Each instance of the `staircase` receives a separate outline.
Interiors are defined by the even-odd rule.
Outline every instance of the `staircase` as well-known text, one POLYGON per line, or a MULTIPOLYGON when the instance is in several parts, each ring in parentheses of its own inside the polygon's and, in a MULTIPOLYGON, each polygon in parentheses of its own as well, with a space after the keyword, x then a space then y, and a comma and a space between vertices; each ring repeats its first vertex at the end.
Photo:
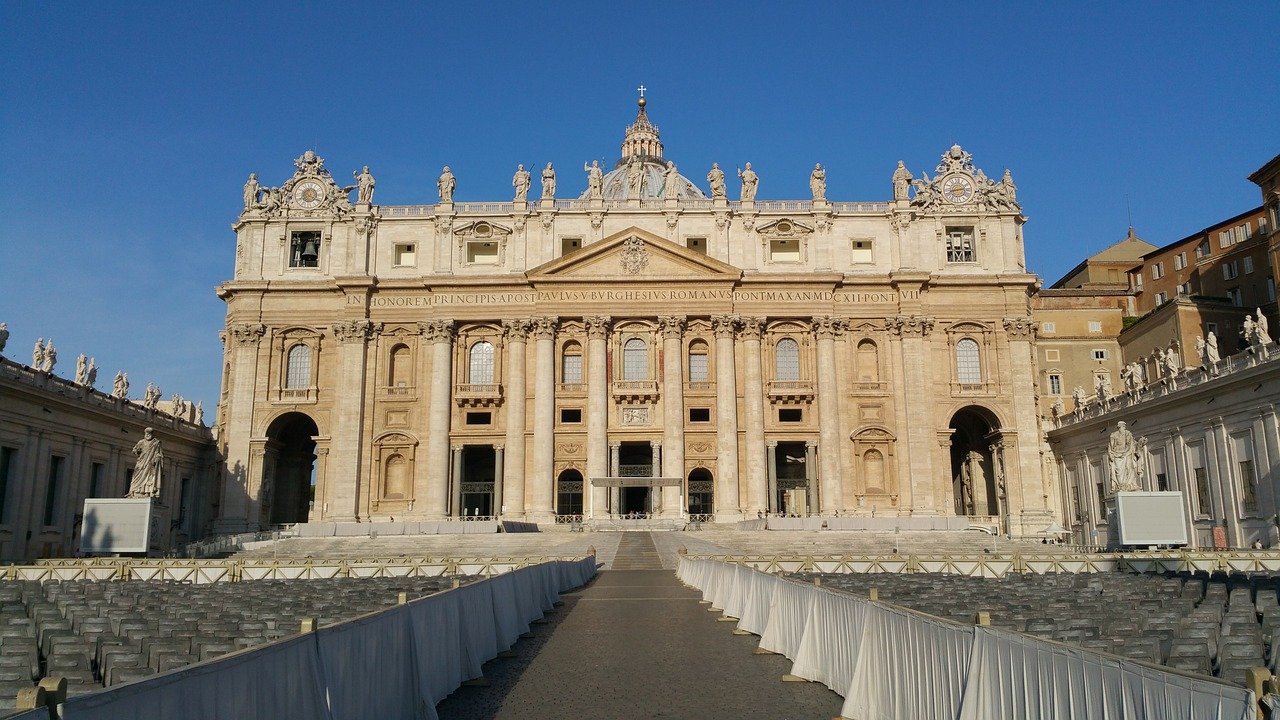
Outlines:
POLYGON ((659 570, 663 568, 661 560, 650 533, 646 532, 623 532, 611 568, 615 570, 659 570))

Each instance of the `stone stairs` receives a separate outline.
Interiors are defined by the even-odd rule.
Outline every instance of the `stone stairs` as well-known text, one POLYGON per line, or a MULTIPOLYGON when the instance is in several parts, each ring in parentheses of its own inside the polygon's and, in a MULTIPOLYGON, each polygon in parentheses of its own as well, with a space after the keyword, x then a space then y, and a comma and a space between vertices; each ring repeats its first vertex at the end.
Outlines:
POLYGON ((659 570, 664 567, 650 532, 623 532, 611 566, 612 570, 659 570))

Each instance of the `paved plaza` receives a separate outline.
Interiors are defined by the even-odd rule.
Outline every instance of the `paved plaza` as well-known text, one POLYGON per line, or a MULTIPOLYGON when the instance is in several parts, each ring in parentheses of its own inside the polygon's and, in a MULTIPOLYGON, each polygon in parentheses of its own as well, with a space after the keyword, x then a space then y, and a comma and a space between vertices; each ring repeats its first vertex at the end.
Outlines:
POLYGON ((534 628, 533 637, 517 642, 514 658, 496 660, 485 667, 488 686, 461 688, 437 707, 442 720, 602 718, 828 718, 838 716, 843 700, 818 683, 782 683, 792 663, 781 656, 752 654, 759 638, 733 635, 733 624, 716 622, 718 615, 699 602, 700 594, 677 581, 671 570, 662 568, 650 533, 623 533, 613 565, 585 587, 562 596, 565 605, 534 628))

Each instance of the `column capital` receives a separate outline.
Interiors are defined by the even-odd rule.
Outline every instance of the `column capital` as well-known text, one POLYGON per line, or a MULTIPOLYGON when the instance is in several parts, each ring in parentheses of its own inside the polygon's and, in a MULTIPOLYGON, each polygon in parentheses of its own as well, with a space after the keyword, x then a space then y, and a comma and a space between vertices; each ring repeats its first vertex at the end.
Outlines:
POLYGON ((818 442, 813 440, 808 440, 804 442, 807 449, 812 449, 818 447, 818 442))
POLYGON ((899 315, 888 319, 888 325, 894 334, 901 336, 923 337, 928 335, 932 330, 935 323, 934 319, 926 316, 916 315, 899 315))
POLYGON ((686 324, 686 316, 660 316, 658 319, 660 333, 664 339, 680 339, 686 324))
POLYGON ((612 320, 610 316, 588 316, 583 318, 589 338, 602 338, 607 336, 611 326, 612 320))
POLYGON ((356 320, 335 322, 331 327, 335 337, 342 344, 363 343, 380 333, 382 329, 382 323, 378 323, 367 320, 356 320))
POLYGON ((1003 319, 1003 326, 1007 334, 1013 339, 1026 340, 1035 339, 1036 324, 1033 317, 1008 317, 1003 319))
POLYGON ((455 334, 455 322, 451 319, 438 319, 421 322, 419 324, 419 329, 422 335, 430 342, 445 343, 451 343, 455 334))
POLYGON ((760 340, 767 322, 767 318, 759 317, 744 316, 740 318, 740 334, 744 339, 751 340, 760 340))
POLYGON ((662 441, 658 440, 651 440, 650 443, 651 448, 660 448, 662 445, 662 441))
POLYGON ((505 449, 505 444, 499 443, 493 445, 493 449, 497 452, 503 452, 505 449))
POLYGON ((767 440, 765 445, 769 448, 776 448, 778 445, 778 440, 767 440))
POLYGON ((464 449, 465 445, 451 445, 451 452, 456 453, 461 453, 464 449))
POLYGON ((848 320, 841 318, 833 318, 829 316, 820 316, 812 318, 811 325, 813 331, 819 339, 833 339, 843 334, 848 328, 848 320))
POLYGON ((261 339, 265 333, 266 328, 264 324, 260 323, 236 323, 229 325, 228 332, 235 345, 240 346, 248 346, 257 344, 261 339))
POLYGON ((505 319, 502 323, 506 335, 512 342, 522 342, 526 341, 532 326, 532 321, 526 318, 505 319))
POLYGON ((714 332, 717 337, 727 337, 732 338, 741 319, 732 315, 714 315, 711 319, 713 326, 714 332))
POLYGON ((559 318, 554 316, 544 316, 532 318, 532 334, 538 339, 554 339, 559 323, 559 318))
POLYGON ((610 442, 608 447, 612 450, 615 450, 620 449, 621 443, 619 442, 610 442))

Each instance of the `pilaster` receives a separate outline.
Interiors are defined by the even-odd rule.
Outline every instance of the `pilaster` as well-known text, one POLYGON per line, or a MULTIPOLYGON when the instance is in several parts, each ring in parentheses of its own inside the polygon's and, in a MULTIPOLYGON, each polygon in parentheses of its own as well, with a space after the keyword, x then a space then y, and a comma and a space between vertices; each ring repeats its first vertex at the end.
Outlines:
POLYGON ((716 341, 717 449, 717 471, 713 504, 717 521, 728 521, 741 519, 742 515, 739 496, 737 399, 734 351, 735 347, 735 331, 739 322, 737 317, 721 315, 712 318, 716 341))
POLYGON ((431 346, 432 365, 429 395, 427 451, 425 461, 428 465, 425 516, 431 519, 441 519, 448 516, 449 509, 450 466, 449 447, 451 412, 450 406, 453 384, 452 360, 455 332, 454 321, 447 319, 438 319, 420 323, 419 327, 425 339, 431 346))

